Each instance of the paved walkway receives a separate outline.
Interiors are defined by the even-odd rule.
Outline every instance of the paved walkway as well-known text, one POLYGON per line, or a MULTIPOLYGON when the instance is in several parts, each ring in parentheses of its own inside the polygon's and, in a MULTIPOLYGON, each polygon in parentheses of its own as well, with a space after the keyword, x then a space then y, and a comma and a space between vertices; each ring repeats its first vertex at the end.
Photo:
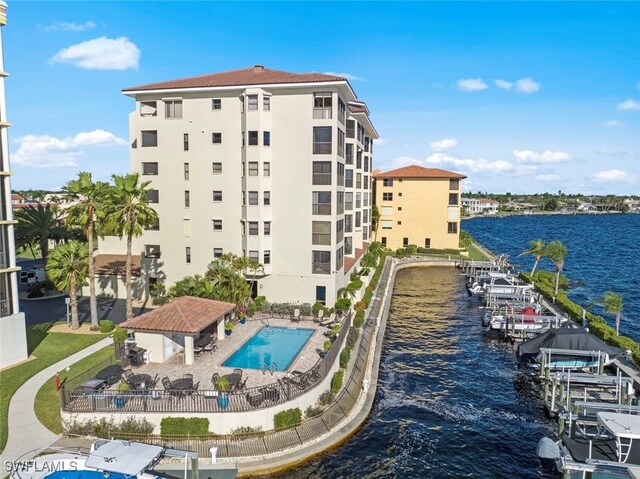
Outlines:
POLYGON ((6 446, 2 452, 0 465, 7 461, 14 461, 19 458, 22 460, 34 457, 39 449, 46 448, 60 437, 46 428, 40 423, 35 414, 34 407, 35 396, 44 383, 58 372, 112 343, 112 338, 106 338, 56 363, 41 371, 31 378, 18 389, 14 395, 9 406, 8 421, 8 428, 9 434, 6 446))

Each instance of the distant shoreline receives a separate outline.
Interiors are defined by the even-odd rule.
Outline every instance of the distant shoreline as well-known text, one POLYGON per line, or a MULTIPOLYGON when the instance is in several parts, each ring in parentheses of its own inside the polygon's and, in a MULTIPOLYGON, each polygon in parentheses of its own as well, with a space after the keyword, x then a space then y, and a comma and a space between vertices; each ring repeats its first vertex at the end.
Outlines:
POLYGON ((630 214, 628 215, 639 214, 630 212, 626 213, 618 211, 600 211, 586 212, 582 211, 578 212, 546 211, 539 211, 537 212, 531 212, 527 213, 517 212, 504 212, 494 215, 471 215, 462 217, 461 220, 481 218, 500 218, 512 216, 536 216, 559 215, 568 215, 572 216, 583 215, 611 215, 609 214, 619 215, 630 214))

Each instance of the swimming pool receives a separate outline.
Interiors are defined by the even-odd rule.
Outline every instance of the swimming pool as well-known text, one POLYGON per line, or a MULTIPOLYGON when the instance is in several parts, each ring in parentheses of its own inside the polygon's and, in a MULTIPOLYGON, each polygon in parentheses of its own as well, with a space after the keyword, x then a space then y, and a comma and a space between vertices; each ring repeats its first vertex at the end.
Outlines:
POLYGON ((258 331, 255 335, 248 340, 222 364, 223 366, 250 369, 272 368, 277 371, 286 371, 293 362, 315 331, 314 329, 265 326, 258 331))

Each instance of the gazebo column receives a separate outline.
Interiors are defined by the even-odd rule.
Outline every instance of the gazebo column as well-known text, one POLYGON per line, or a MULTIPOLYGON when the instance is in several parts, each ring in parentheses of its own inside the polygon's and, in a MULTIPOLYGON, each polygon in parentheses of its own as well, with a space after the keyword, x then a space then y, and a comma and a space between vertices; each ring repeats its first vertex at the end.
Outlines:
POLYGON ((185 348, 185 365, 192 365, 194 362, 194 337, 191 335, 185 335, 185 342, 184 340, 185 348))
POLYGON ((225 328, 224 330, 225 322, 224 317, 222 317, 218 319, 217 324, 217 340, 220 341, 225 339, 225 328))

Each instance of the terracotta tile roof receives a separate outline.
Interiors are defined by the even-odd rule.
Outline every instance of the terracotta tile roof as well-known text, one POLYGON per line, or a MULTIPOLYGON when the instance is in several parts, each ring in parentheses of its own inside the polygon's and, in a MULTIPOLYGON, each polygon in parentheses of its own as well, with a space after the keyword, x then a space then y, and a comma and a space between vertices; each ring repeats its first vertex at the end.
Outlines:
POLYGON ((349 274, 350 269, 355 265, 362 255, 369 247, 369 243, 363 241, 363 249, 355 248, 355 253, 354 257, 345 256, 344 261, 344 274, 349 274))
POLYGON ((175 298, 171 303, 159 307, 120 324, 123 328, 146 331, 173 332, 191 334, 198 333, 235 308, 236 304, 189 296, 175 298))
POLYGON ((362 107, 350 106, 349 108, 352 113, 366 113, 366 109, 362 107))
POLYGON ((442 178, 463 179, 467 177, 461 174, 448 171, 437 168, 427 168, 416 165, 411 165, 377 174, 374 178, 442 178))
POLYGON ((264 68, 263 66, 257 65, 252 67, 229 71, 167 81, 126 88, 122 92, 151 90, 214 87, 268 84, 307 83, 343 81, 347 81, 347 78, 319 73, 293 73, 264 68))
MULTIPOLYGON (((126 259, 126 255, 108 254, 100 254, 95 256, 94 257, 94 263, 95 273, 99 275, 118 275, 125 276, 126 259)), ((140 255, 132 255, 132 276, 140 276, 141 266, 141 259, 140 255)))

